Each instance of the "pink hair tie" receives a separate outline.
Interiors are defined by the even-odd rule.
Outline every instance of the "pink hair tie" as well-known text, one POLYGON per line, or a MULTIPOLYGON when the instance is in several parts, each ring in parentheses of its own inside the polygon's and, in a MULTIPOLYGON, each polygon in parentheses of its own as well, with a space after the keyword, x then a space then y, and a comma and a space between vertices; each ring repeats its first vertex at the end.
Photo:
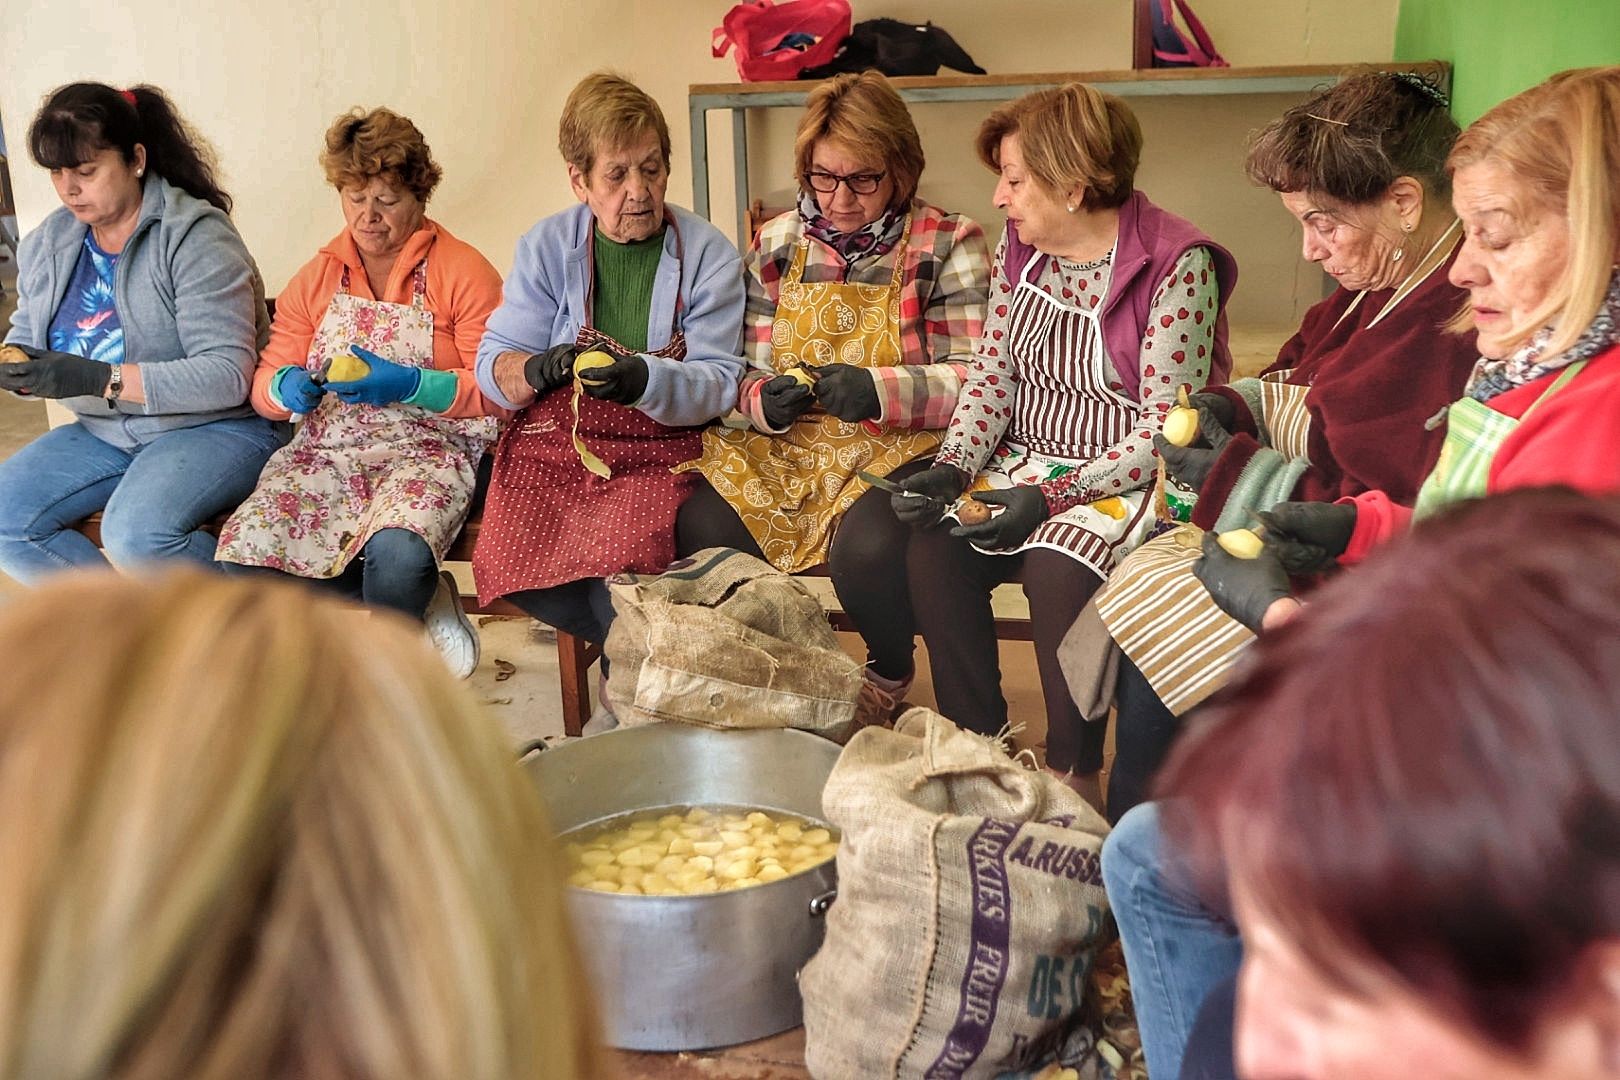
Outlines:
POLYGON ((125 89, 118 92, 131 107, 137 107, 137 101, 135 93, 131 90, 125 89))

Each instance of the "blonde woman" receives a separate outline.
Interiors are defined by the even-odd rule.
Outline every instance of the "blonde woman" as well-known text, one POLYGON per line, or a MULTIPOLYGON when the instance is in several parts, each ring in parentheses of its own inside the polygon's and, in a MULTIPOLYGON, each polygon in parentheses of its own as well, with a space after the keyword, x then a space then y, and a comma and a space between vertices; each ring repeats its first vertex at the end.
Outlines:
POLYGON ((148 586, 114 578, 63 579, 0 608, 0 641, 12 673, 0 689, 0 1047, 2 1080, 185 1078, 189 1080, 507 1080, 601 1076, 591 1009, 563 907, 563 892, 540 803, 491 722, 437 665, 406 620, 357 612, 292 586, 183 572, 148 586), (73 659, 93 635, 103 658, 89 673, 73 659))

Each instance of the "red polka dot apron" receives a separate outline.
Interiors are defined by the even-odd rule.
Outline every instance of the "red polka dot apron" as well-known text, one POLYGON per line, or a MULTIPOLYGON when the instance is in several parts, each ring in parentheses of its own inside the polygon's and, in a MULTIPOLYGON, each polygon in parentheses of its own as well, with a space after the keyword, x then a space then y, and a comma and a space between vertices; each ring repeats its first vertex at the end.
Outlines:
MULTIPOLYGON (((1016 405, 1007 433, 968 488, 970 492, 1044 483, 1078 470, 1127 436, 1135 427, 1139 406, 1108 386, 1112 365, 1106 356, 1098 311, 1067 304, 1033 284, 1045 259, 1031 259, 1011 297, 1007 332, 1008 350, 1021 375, 1016 405)), ((993 554, 1013 554, 1035 548, 1048 548, 1067 554, 1102 576, 1149 533, 1152 524, 1150 476, 1143 488, 1069 509, 1042 522, 1022 547, 993 554)))
MULTIPOLYGON (((375 532, 390 528, 406 529, 423 537, 440 561, 462 526, 473 494, 477 464, 499 432, 495 418, 447 418, 415 406, 347 404, 326 393, 292 439, 268 460, 255 490, 222 528, 216 560, 271 567, 307 578, 324 579, 339 576, 375 532)), ((401 365, 422 368, 433 367, 433 315, 425 308, 426 262, 415 267, 409 305, 364 299, 351 295, 348 267, 315 333, 304 363, 314 373, 330 360, 358 345, 401 365)))
MULTIPOLYGON (((669 428, 631 407, 579 395, 577 435, 612 472, 608 479, 587 471, 574 447, 574 394, 564 387, 543 395, 514 419, 496 448, 493 473, 472 565, 481 603, 509 594, 622 572, 657 573, 674 559, 674 524, 678 508, 695 483, 695 478, 670 471, 700 453, 702 428, 669 428)), ((634 352, 594 328, 591 321, 595 259, 588 254, 587 265, 593 268, 585 299, 585 323, 575 339, 581 350, 601 344, 625 353, 634 352)), ((686 343, 680 328, 683 306, 678 299, 669 343, 649 355, 677 361, 685 359, 686 343)), ((684 250, 676 230, 676 255, 678 263, 684 250)))

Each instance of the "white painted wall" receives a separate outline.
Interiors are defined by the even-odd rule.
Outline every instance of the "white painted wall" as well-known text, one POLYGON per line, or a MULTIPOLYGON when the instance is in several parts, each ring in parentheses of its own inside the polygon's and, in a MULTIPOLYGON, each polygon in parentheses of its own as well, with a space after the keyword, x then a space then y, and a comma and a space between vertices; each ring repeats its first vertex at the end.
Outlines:
MULTIPOLYGON (((557 115, 570 86, 588 71, 608 66, 638 81, 663 104, 676 148, 671 199, 685 203, 691 198, 686 86, 735 78, 732 62, 709 57, 709 32, 730 5, 722 0, 477 0, 469 4, 310 0, 265 2, 174 0, 7 0, 0 12, 0 111, 9 139, 21 226, 27 230, 57 204, 46 176, 26 160, 25 128, 48 89, 76 78, 155 83, 170 91, 187 117, 217 145, 240 226, 273 292, 341 225, 335 195, 325 186, 315 160, 326 124, 349 106, 386 104, 411 116, 426 134, 446 174, 430 213, 505 269, 519 233, 572 199, 555 145, 557 115)), ((1193 218, 1237 253, 1244 271, 1233 313, 1240 324, 1288 325, 1320 290, 1318 275, 1301 271, 1293 228, 1270 195, 1248 187, 1238 171, 1244 134, 1285 107, 1285 98, 1165 100, 1138 105, 1149 138, 1140 185, 1160 202, 1193 218)), ((1130 0, 854 0, 855 19, 885 15, 941 23, 992 72, 1112 69, 1129 66, 1130 0)), ((1391 56, 1397 0, 1197 0, 1198 11, 1233 64, 1381 61, 1391 56)), ((971 136, 988 105, 919 106, 916 114, 930 162, 924 196, 979 218, 994 235, 1002 221, 989 205, 991 178, 972 157, 971 136)), ((788 189, 793 111, 774 110, 751 121, 755 191, 788 189)), ((715 219, 731 229, 729 123, 711 118, 715 219)))

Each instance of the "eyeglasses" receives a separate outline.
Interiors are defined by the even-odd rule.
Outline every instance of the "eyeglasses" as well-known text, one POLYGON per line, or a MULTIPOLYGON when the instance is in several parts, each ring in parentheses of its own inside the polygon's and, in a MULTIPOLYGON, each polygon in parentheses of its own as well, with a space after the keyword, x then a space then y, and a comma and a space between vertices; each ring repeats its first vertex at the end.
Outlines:
POLYGON ((886 172, 852 174, 847 176, 819 171, 812 171, 807 174, 806 179, 813 190, 823 193, 835 193, 841 183, 846 185, 854 195, 870 195, 876 191, 886 172))

